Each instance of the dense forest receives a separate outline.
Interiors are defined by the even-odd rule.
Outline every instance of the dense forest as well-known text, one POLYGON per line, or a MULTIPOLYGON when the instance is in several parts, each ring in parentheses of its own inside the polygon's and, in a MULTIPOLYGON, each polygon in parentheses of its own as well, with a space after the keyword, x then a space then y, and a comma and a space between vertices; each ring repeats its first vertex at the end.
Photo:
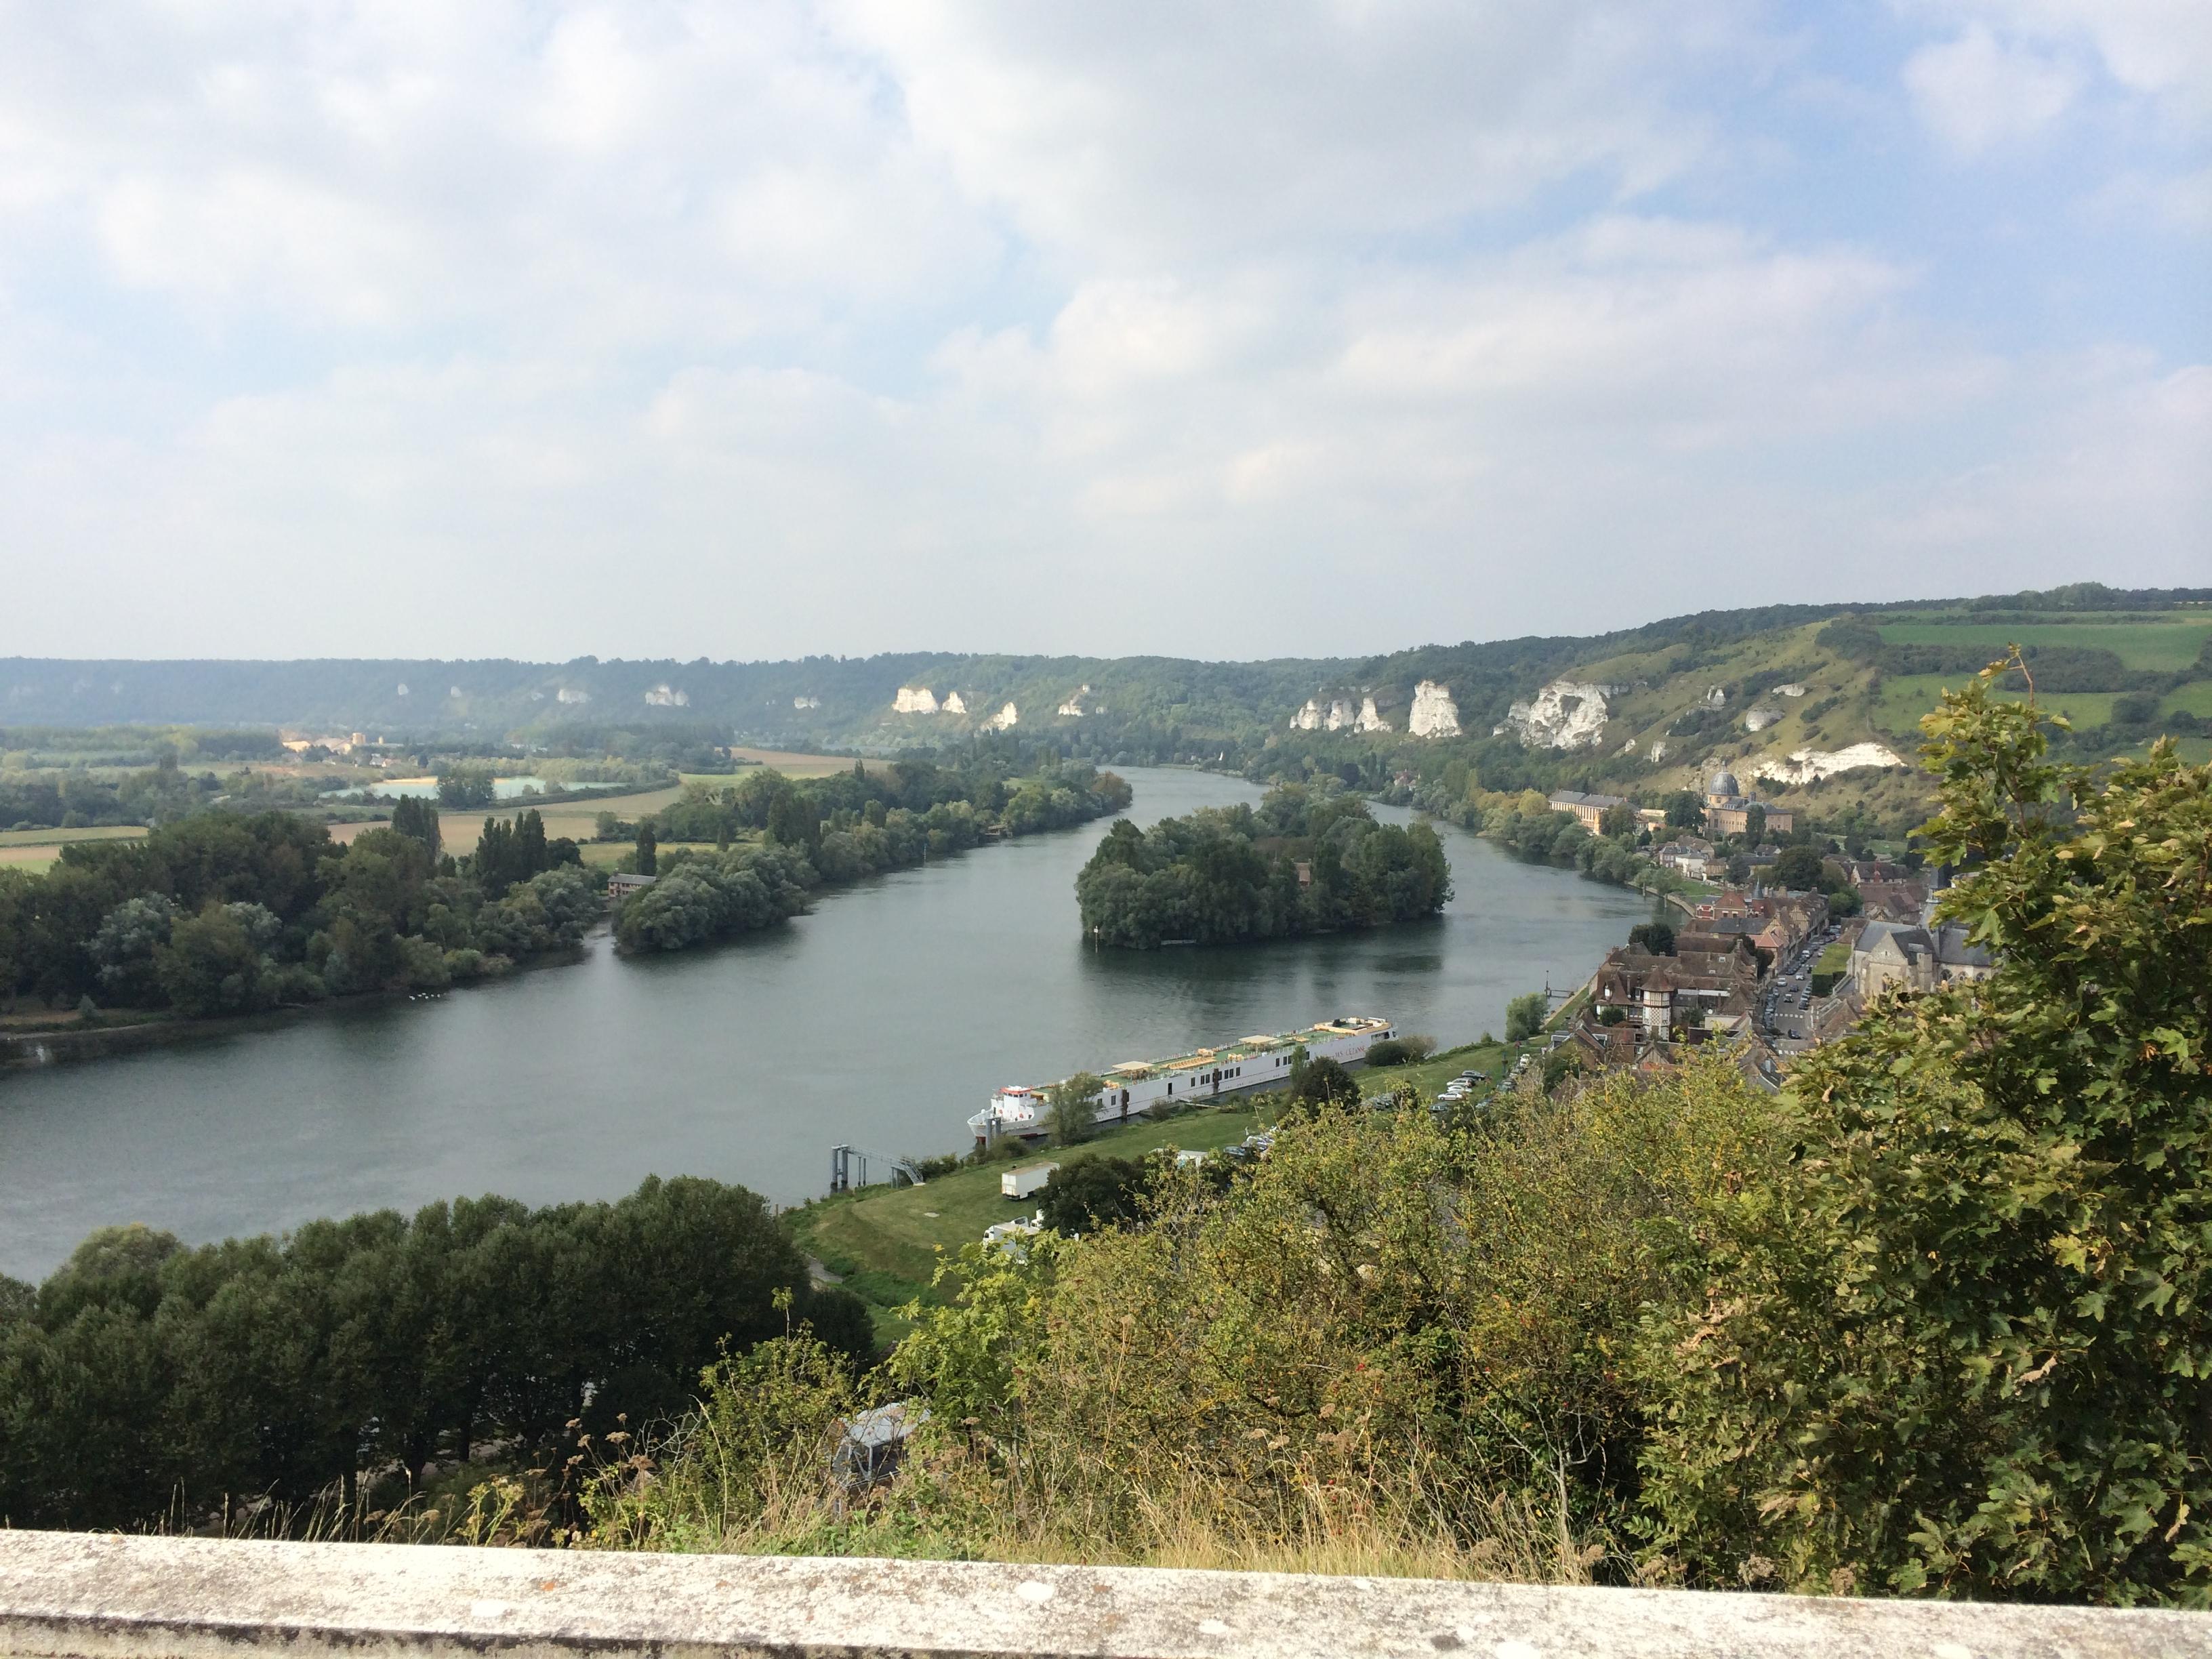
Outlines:
POLYGON ((1176 939, 1211 945, 1290 937, 1413 920, 1441 911, 1451 893, 1449 867, 1440 841, 1425 824, 1407 829, 1377 823, 1363 799, 1338 789, 1285 786, 1269 793, 1260 806, 1207 809, 1141 830, 1126 818, 1114 824, 1078 878, 1077 890, 1084 931, 1103 945, 1146 950, 1176 939))
POLYGON ((537 812, 488 823, 477 852, 460 860, 440 854, 438 815, 422 802, 402 801, 391 827, 367 830, 349 845, 335 843, 322 823, 292 813, 203 811, 158 828, 143 839, 71 842, 43 876, 0 868, 0 1001, 27 994, 57 1006, 172 1010, 189 1018, 245 1012, 393 988, 428 991, 505 969, 524 958, 574 947, 600 910, 599 878, 583 870, 574 842, 547 839, 537 812))
POLYGON ((845 1292, 812 1288, 799 1255, 763 1200, 744 1188, 685 1179, 649 1182, 621 1202, 531 1207, 495 1196, 431 1205, 410 1218, 390 1211, 311 1223, 291 1232, 191 1249, 145 1227, 108 1228, 89 1238, 38 1289, 0 1278, 0 1525, 75 1528, 186 1527, 269 1503, 301 1505, 332 1489, 358 1513, 404 1498, 434 1459, 451 1463, 494 1443, 526 1457, 576 1428, 603 1437, 684 1407, 704 1365, 803 1321, 852 1358, 867 1354, 866 1313, 845 1292))
POLYGON ((696 785, 653 819, 653 886, 624 902, 617 925, 617 939, 625 951, 672 951, 755 931, 799 913, 809 889, 823 882, 837 884, 965 850, 995 835, 1014 836, 1075 824, 1125 809, 1133 797, 1125 780, 1085 766, 1051 763, 1035 775, 1012 775, 994 758, 978 758, 964 768, 910 761, 796 782, 772 771, 751 772, 727 787, 696 785), (662 839, 716 842, 716 851, 658 851, 662 839))

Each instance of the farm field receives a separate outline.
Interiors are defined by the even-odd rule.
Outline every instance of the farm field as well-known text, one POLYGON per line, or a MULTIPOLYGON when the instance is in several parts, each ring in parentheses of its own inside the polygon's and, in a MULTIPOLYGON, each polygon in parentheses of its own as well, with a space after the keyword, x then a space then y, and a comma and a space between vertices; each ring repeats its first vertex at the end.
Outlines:
POLYGON ((143 826, 125 825, 69 829, 41 829, 0 831, 0 847, 58 847, 73 842, 137 839, 149 833, 143 826))
MULTIPOLYGON (((775 769, 792 778, 811 778, 851 771, 853 757, 734 747, 729 751, 733 757, 775 769)), ((680 774, 684 783, 701 782, 714 787, 726 787, 742 778, 742 771, 735 776, 725 774, 680 774)), ((882 771, 890 763, 880 759, 863 762, 871 770, 882 771)))
MULTIPOLYGON (((1938 705, 1942 690, 1959 689, 1972 677, 1960 674, 1896 677, 1884 680, 1875 709, 1877 724, 1899 737, 1916 740, 1920 737, 1919 719, 1938 705)), ((2118 692, 2069 692, 2045 695, 2039 701, 2052 712, 2064 714, 2078 731, 2110 724, 2112 704, 2118 692)), ((2000 693, 2008 701, 2024 701, 2026 692, 2000 693)))
POLYGON ((2171 620, 2138 623, 2082 622, 2031 624, 1924 622, 1886 624, 1879 631, 1888 644, 1973 645, 1986 648, 1995 659, 2008 643, 2111 650, 2129 668, 2169 671, 2192 665, 2212 634, 2212 617, 2178 615, 2171 620))
MULTIPOLYGON (((598 813, 608 811, 629 820, 657 811, 676 800, 682 792, 672 787, 658 790, 561 803, 539 808, 549 839, 567 836, 582 842, 594 835, 598 813)), ((458 855, 473 851, 487 817, 510 817, 528 808, 529 802, 509 801, 494 806, 440 813, 441 837, 444 851, 458 855)), ((332 839, 348 844, 365 829, 381 827, 374 822, 331 824, 332 839)))
POLYGON ((76 842, 138 839, 149 833, 141 826, 103 826, 70 830, 57 829, 0 831, 0 868, 20 870, 31 873, 41 873, 58 861, 63 847, 76 842))

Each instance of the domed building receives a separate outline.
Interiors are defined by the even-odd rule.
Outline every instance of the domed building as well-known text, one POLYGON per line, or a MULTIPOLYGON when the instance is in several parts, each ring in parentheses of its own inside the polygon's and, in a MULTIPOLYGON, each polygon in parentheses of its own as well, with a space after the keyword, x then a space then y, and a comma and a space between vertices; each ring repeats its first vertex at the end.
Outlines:
POLYGON ((1751 813, 1755 808, 1763 814, 1762 830, 1787 835, 1794 830, 1794 813, 1791 809, 1771 805, 1744 795, 1739 781, 1731 770, 1723 766, 1709 778, 1705 792, 1707 833, 1718 836, 1741 836, 1749 833, 1751 813))

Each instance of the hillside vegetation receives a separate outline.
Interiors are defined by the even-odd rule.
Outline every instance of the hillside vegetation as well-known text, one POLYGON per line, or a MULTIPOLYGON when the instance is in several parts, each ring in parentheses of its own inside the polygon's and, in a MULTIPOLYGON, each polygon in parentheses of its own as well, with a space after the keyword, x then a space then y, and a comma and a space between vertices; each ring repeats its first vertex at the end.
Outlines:
MULTIPOLYGON (((0 661, 0 695, 14 716, 46 724, 0 732, 0 817, 12 769, 54 764, 71 728, 100 726, 101 753, 149 755, 192 734, 117 728, 116 721, 277 724, 303 732, 363 732, 426 750, 458 744, 573 758, 619 757, 690 768, 713 751, 751 744, 959 758, 1016 737, 1097 764, 1197 763, 1292 782, 1324 772, 1376 789, 1407 773, 1429 784, 1456 763, 1492 790, 1569 787, 1656 799, 1725 765, 1764 798, 1832 817, 1850 811, 1899 824, 1923 811, 1926 792, 1908 769, 1921 713, 2016 641, 2046 705, 2072 723, 2057 739, 2078 758, 2141 751, 2158 734, 2179 736, 2185 756, 2202 756, 2212 726, 2212 589, 2119 591, 2087 582, 2053 591, 1929 603, 1779 606, 1700 612, 1604 635, 1433 645, 1373 657, 1236 662, 927 653, 764 663, 428 661, 278 663, 0 661)), ((198 738, 236 750, 244 738, 227 731, 198 738)))

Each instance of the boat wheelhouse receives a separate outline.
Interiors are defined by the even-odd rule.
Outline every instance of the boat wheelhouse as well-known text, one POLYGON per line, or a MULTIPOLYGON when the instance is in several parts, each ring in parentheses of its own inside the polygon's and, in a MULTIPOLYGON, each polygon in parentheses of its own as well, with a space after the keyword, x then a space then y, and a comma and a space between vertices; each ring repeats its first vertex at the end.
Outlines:
MULTIPOLYGON (((1163 1106, 1215 1098, 1235 1091, 1286 1085, 1297 1050, 1303 1048, 1310 1059, 1329 1058, 1346 1066, 1364 1062, 1370 1046, 1396 1035, 1390 1020, 1370 1016, 1346 1016, 1292 1032, 1254 1036, 1164 1060, 1121 1062, 1104 1069, 1097 1117, 1101 1125, 1116 1123, 1163 1106)), ((1048 1132, 1050 1102, 1048 1085, 1009 1085, 994 1093, 983 1110, 968 1120, 979 1147, 1009 1134, 1034 1139, 1048 1132)))

